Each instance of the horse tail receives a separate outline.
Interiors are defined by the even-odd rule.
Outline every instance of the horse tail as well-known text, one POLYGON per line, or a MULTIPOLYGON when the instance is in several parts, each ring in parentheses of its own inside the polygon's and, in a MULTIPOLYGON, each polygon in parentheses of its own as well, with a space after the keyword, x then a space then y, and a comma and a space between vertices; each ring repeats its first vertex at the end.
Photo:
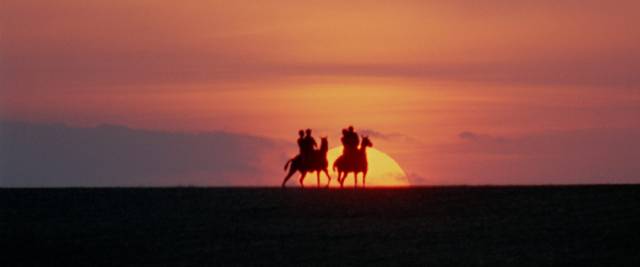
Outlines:
POLYGON ((290 164, 293 160, 294 159, 289 159, 291 160, 288 160, 284 167, 284 170, 287 171, 287 168, 288 170, 290 164))

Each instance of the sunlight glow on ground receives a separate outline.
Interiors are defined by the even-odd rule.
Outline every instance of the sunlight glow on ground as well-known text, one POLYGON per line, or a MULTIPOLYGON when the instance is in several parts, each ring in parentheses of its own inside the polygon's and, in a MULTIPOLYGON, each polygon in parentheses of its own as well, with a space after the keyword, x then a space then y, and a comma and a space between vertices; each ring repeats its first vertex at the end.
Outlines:
MULTIPOLYGON (((406 174, 405 173, 396 161, 386 154, 374 148, 367 148, 367 156, 369 165, 367 177, 367 187, 384 186, 409 186, 410 184, 406 174)), ((343 148, 341 146, 333 148, 328 151, 329 170, 332 178, 331 186, 334 187, 340 186, 337 180, 337 173, 332 170, 333 163, 342 153, 343 148)), ((350 174, 345 181, 345 187, 352 187, 354 181, 353 174, 350 174)), ((311 185, 316 182, 315 174, 305 180, 305 185, 311 185)), ((361 179, 362 175, 360 172, 358 181, 359 187, 361 184, 361 179)), ((326 185, 326 177, 323 176, 321 182, 326 185)))

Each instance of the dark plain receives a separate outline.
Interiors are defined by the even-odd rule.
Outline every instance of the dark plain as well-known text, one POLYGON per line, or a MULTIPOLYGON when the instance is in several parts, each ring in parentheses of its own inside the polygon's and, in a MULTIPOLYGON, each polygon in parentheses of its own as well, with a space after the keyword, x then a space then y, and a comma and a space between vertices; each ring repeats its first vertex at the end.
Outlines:
POLYGON ((146 188, 0 189, 0 242, 2 254, 2 266, 119 265, 158 265, 162 266, 207 265, 399 265, 484 265, 535 266, 558 265, 638 266, 640 253, 640 185, 603 185, 599 186, 464 187, 418 187, 402 189, 327 190, 288 188, 200 188, 196 187, 146 188))

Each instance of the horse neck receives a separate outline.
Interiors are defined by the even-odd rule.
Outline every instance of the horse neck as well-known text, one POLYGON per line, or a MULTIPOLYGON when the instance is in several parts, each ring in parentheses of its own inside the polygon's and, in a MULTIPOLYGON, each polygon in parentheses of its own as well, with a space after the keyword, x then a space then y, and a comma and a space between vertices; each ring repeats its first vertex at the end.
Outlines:
POLYGON ((321 144, 320 151, 324 153, 326 153, 328 150, 328 142, 322 142, 321 144))
POLYGON ((367 146, 365 145, 361 145, 359 150, 360 150, 361 153, 366 153, 367 146))

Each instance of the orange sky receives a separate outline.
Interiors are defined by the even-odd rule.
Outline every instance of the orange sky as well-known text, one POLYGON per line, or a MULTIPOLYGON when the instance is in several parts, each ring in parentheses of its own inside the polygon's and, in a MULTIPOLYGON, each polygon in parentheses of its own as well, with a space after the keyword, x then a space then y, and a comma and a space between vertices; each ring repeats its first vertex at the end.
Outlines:
MULTIPOLYGON (((520 172, 509 169, 516 159, 539 157, 529 146, 523 145, 513 154, 496 156, 497 144, 477 144, 505 139, 529 142, 537 136, 555 136, 541 143, 555 147, 557 135, 571 134, 586 129, 639 129, 640 105, 640 58, 639 1, 503 1, 499 0, 407 1, 101 1, 62 0, 58 1, 5 0, 0 11, 0 119, 42 122, 61 122, 82 126, 109 123, 170 131, 204 131, 221 130, 291 140, 299 127, 311 127, 337 141, 340 128, 350 124, 378 136, 377 148, 395 157, 417 184, 593 182, 598 176, 624 180, 637 174, 634 169, 620 174, 605 166, 590 175, 551 168, 552 158, 532 166, 522 163, 520 172), (542 181, 530 173, 552 179, 542 181), (469 140, 463 132, 475 133, 469 140), (522 180, 508 180, 522 174, 522 180), (567 180, 552 180, 568 176, 567 180)), ((579 168, 583 162, 578 159, 567 168, 579 168)), ((614 132, 592 138, 616 138, 614 132)))

